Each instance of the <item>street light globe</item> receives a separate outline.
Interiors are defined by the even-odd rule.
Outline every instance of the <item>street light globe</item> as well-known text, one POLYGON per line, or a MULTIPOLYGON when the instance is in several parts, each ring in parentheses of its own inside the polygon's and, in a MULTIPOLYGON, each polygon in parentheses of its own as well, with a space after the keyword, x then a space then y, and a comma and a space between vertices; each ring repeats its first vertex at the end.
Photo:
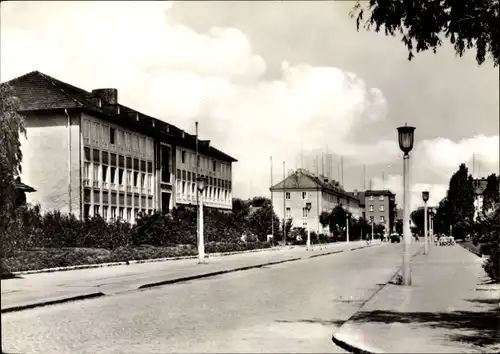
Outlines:
POLYGON ((311 209, 312 205, 309 201, 307 204, 306 202, 306 208, 309 212, 311 209))
POLYGON ((405 122, 405 126, 399 127, 397 128, 398 132, 399 147, 404 153, 406 156, 412 150, 414 141, 414 133, 415 127, 408 126, 405 122))
POLYGON ((427 202, 429 199, 429 192, 427 191, 423 191, 422 194, 422 198, 424 202, 427 202))
POLYGON ((203 192, 206 186, 206 179, 202 177, 198 177, 197 180, 197 187, 200 192, 203 192))

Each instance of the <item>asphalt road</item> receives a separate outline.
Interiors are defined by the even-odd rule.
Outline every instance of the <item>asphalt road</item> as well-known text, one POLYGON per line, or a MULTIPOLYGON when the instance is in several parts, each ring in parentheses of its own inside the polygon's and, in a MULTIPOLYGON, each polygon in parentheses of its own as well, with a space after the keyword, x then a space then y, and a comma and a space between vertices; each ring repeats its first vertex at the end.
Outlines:
POLYGON ((344 352, 330 341, 333 331, 345 321, 388 280, 400 264, 400 244, 390 244, 352 252, 330 255, 188 282, 89 300, 40 308, 2 315, 2 337, 4 353, 133 353, 192 352, 344 352))

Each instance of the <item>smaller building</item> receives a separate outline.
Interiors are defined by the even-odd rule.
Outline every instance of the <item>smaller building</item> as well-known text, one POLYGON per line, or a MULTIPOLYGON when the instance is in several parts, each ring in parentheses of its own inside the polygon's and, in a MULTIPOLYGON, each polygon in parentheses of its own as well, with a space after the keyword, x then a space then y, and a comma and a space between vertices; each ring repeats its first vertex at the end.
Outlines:
POLYGON ((392 233, 394 229, 394 225, 396 216, 396 209, 395 194, 388 190, 368 190, 364 193, 365 199, 365 210, 368 221, 384 225, 387 232, 392 233))
POLYGON ((303 227, 319 233, 329 233, 328 227, 323 227, 320 222, 320 215, 324 212, 329 212, 338 205, 340 205, 350 212, 354 217, 358 218, 362 217, 362 212, 359 199, 351 193, 345 191, 338 182, 329 179, 323 176, 317 176, 304 169, 297 169, 282 181, 271 187, 273 208, 280 219, 292 220, 292 227, 303 227))

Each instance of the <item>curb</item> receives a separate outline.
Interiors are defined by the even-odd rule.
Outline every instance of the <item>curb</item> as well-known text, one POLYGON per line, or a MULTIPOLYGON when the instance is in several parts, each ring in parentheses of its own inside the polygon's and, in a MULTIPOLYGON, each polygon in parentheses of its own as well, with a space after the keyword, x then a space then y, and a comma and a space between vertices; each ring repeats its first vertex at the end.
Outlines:
POLYGON ((34 308, 41 307, 69 302, 77 301, 95 298, 102 297, 106 295, 101 292, 93 293, 65 298, 54 300, 47 301, 33 304, 16 306, 1 309, 1 313, 8 313, 21 311, 34 308))
MULTIPOLYGON (((363 307, 367 303, 389 284, 394 284, 393 282, 401 272, 403 266, 399 266, 386 283, 381 286, 360 306, 358 310, 345 321, 342 325, 337 328, 335 332, 332 336, 332 342, 336 345, 345 350, 351 353, 360 354, 375 354, 375 353, 350 344, 336 337, 336 333, 338 333, 342 327, 354 317, 363 307)), ((423 244, 412 254, 412 258, 416 256, 420 251, 423 247, 423 244)))
POLYGON ((472 253, 481 258, 482 258, 482 254, 474 251, 462 245, 464 244, 460 243, 459 244, 460 246, 466 250, 472 253))
POLYGON ((289 262, 301 260, 303 258, 293 258, 285 260, 265 263, 256 265, 248 266, 226 270, 217 271, 200 274, 178 278, 154 283, 145 284, 138 287, 137 290, 146 289, 154 287, 172 284, 198 279, 206 278, 224 274, 231 273, 239 271, 243 271, 252 269, 261 268, 265 266, 274 265, 289 262))
MULTIPOLYGON (((44 273, 50 273, 55 272, 97 268, 110 267, 124 265, 138 264, 159 262, 180 260, 193 259, 199 258, 196 254, 192 256, 186 256, 162 258, 151 259, 141 260, 135 260, 116 262, 105 263, 95 264, 78 265, 66 267, 47 268, 36 270, 24 271, 10 272, 15 276, 20 275, 24 275, 44 273)), ((283 249, 275 248, 267 248, 263 249, 249 250, 246 251, 236 252, 218 253, 206 254, 205 258, 214 258, 228 256, 237 254, 241 254, 257 252, 270 251, 280 251, 283 249)))

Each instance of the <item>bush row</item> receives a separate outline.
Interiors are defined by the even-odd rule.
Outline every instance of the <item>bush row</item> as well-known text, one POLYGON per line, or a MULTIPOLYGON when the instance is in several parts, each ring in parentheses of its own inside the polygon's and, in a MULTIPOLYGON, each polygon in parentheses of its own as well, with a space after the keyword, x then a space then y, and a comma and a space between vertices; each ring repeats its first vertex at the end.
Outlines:
MULTIPOLYGON (((173 247, 158 247, 150 246, 128 247, 119 247, 113 250, 88 248, 39 248, 28 250, 17 250, 12 252, 3 262, 6 269, 11 272, 35 270, 50 268, 109 263, 152 259, 194 256, 198 255, 197 248, 193 245, 180 245, 173 247)), ((267 243, 254 242, 252 243, 233 243, 209 242, 206 245, 206 253, 219 253, 241 251, 256 249, 267 248, 271 246, 267 243)))

